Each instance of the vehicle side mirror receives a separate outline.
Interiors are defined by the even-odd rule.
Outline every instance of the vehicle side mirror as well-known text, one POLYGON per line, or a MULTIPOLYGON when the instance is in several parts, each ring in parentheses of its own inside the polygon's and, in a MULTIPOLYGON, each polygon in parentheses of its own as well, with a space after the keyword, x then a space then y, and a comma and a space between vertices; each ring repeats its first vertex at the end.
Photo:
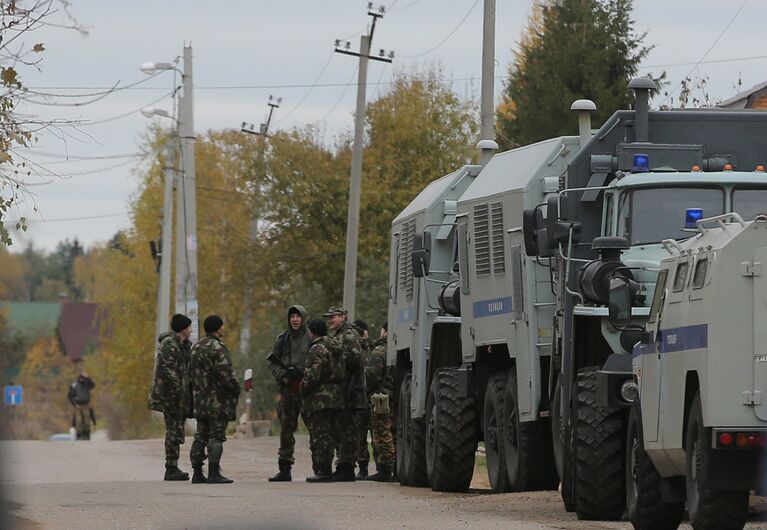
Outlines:
POLYGON ((632 291, 630 281, 624 277, 615 277, 610 280, 609 289, 609 302, 608 306, 610 322, 617 328, 625 327, 631 324, 632 291))
POLYGON ((550 253, 551 248, 549 244, 548 231, 546 228, 544 228, 537 230, 535 238, 538 246, 538 255, 541 257, 548 257, 552 254, 550 253))
POLYGON ((244 378, 243 376, 245 390, 248 391, 252 390, 253 384, 253 370, 249 368, 244 371, 244 378))
MULTIPOLYGON (((547 199, 547 206, 546 227, 548 234, 548 242, 551 249, 556 248, 558 244, 567 242, 570 236, 570 231, 572 228, 573 238, 573 243, 579 243, 582 230, 582 223, 578 222, 564 221, 559 220, 558 198, 555 196, 547 199)), ((539 241, 539 248, 541 246, 539 241)))
POLYGON ((523 233, 525 252, 527 256, 538 256, 539 249, 536 237, 536 226, 535 219, 536 213, 541 211, 537 209, 528 209, 523 211, 523 233))
POLYGON ((431 240, 431 235, 428 231, 421 234, 416 234, 414 238, 414 247, 412 253, 412 268, 414 277, 418 278, 426 276, 429 274, 430 262, 431 240))

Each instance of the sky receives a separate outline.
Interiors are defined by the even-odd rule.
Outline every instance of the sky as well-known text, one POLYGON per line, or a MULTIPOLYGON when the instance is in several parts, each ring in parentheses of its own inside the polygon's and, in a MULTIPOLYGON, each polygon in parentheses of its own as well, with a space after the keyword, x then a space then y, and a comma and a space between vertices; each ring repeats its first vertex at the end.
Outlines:
MULTIPOLYGON (((275 111, 271 131, 314 124, 324 129, 329 143, 335 134, 352 131, 357 58, 333 53, 334 39, 351 40, 353 51, 359 49, 359 37, 368 25, 367 0, 232 0, 217 3, 194 0, 130 1, 72 0, 71 12, 88 31, 87 36, 49 24, 29 35, 25 44, 44 43, 46 50, 39 70, 21 69, 22 82, 33 90, 60 96, 36 96, 18 107, 20 112, 44 120, 77 120, 81 125, 43 131, 35 147, 21 153, 42 168, 26 180, 30 185, 21 203, 6 215, 10 225, 23 215, 28 221, 27 232, 12 231, 15 252, 29 244, 44 251, 52 251, 60 240, 77 238, 87 249, 109 239, 116 231, 130 226, 129 207, 139 185, 137 152, 152 121, 138 111, 148 106, 173 111, 172 87, 180 81, 169 71, 148 79, 139 68, 146 61, 169 62, 182 54, 185 41, 193 46, 194 117, 196 133, 238 127, 244 121, 258 124, 266 120, 268 96, 282 97, 281 107, 275 111), (94 93, 113 87, 144 82, 85 105, 81 104, 97 97, 61 97, 94 93)), ((760 0, 634 0, 633 18, 637 33, 647 32, 645 43, 654 47, 642 64, 640 74, 666 72, 673 91, 686 74, 708 79, 708 91, 713 100, 725 100, 738 92, 737 81, 742 79, 742 91, 767 79, 767 57, 763 51, 763 22, 767 17, 767 2, 760 0)), ((382 0, 387 12, 377 24, 372 48, 396 52, 393 65, 371 61, 368 73, 368 101, 385 91, 393 72, 438 64, 460 95, 478 98, 480 89, 483 0, 382 0)), ((532 0, 496 0, 496 104, 532 5, 532 0)), ((48 19, 54 23, 67 22, 61 12, 48 19)))

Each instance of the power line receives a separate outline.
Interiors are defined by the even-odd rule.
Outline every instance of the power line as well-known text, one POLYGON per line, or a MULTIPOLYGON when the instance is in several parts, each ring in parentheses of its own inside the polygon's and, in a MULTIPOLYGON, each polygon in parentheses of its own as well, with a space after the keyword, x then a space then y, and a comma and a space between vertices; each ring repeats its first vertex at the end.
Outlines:
POLYGON ((431 48, 421 53, 413 55, 406 55, 402 54, 399 56, 406 58, 417 58, 428 54, 432 52, 440 47, 452 37, 465 22, 471 14, 480 0, 475 0, 469 10, 454 29, 441 41, 437 44, 431 48))
MULTIPOLYGON (((29 219, 25 220, 25 224, 38 223, 43 223, 45 224, 55 222, 65 222, 80 221, 100 219, 124 216, 132 214, 128 210, 123 212, 90 216, 71 218, 47 219, 29 219)), ((9 225, 15 225, 21 221, 17 220, 15 221, 6 221, 5 223, 9 225)))
POLYGON ((97 156, 72 155, 65 153, 53 153, 34 151, 32 151, 26 154, 51 158, 60 158, 68 160, 77 161, 102 160, 126 158, 134 158, 142 155, 143 153, 139 152, 120 154, 97 156))
POLYGON ((157 72, 140 80, 121 87, 119 85, 120 80, 112 87, 104 89, 97 89, 102 91, 82 94, 56 94, 48 92, 42 92, 29 88, 24 89, 25 93, 28 93, 45 97, 79 98, 106 95, 124 90, 128 90, 143 84, 155 78, 163 72, 163 70, 158 70, 157 72))
POLYGON ((172 95, 176 91, 174 90, 163 95, 156 99, 140 107, 125 113, 105 119, 93 121, 86 121, 81 123, 77 122, 70 124, 73 127, 81 127, 97 125, 112 122, 140 112, 143 109, 153 105, 172 95))
POLYGON ((715 47, 744 8, 748 1, 749 0, 744 0, 736 12, 716 38, 703 55, 695 64, 692 69, 688 72, 671 92, 669 92, 664 102, 664 104, 670 101, 672 97, 681 86, 684 79, 689 77, 715 47))
POLYGON ((275 124, 279 124, 285 120, 295 112, 303 103, 309 95, 316 87, 320 79, 327 69, 334 55, 332 51, 329 55, 327 60, 319 73, 316 77, 313 84, 309 86, 308 90, 304 94, 297 104, 284 116, 275 122, 275 124))

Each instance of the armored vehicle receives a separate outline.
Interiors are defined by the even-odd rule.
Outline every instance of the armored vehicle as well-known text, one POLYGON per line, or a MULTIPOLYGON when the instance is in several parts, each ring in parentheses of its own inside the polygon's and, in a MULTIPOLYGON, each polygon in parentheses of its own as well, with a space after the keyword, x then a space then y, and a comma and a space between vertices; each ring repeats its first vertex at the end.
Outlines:
MULTIPOLYGON (((691 210, 688 224, 693 233, 681 243, 669 238, 662 243, 668 255, 662 260, 645 329, 630 316, 633 299, 630 282, 624 278, 613 278, 610 288, 610 322, 618 328, 640 330, 640 340, 633 350, 633 373, 639 392, 629 415, 626 446, 627 508, 635 529, 676 529, 684 512, 685 502, 694 529, 741 529, 745 524, 750 490, 763 488, 763 462, 767 430, 767 358, 766 352, 767 284, 767 216, 762 214, 747 223, 735 212, 697 221, 699 210, 691 210)), ((751 174, 732 175, 733 181, 753 179, 751 174)))
POLYGON ((592 134, 586 113, 595 106, 584 99, 573 105, 581 114, 579 136, 555 138, 495 155, 486 166, 465 168, 430 184, 392 223, 388 360, 401 373, 397 413, 398 463, 400 482, 443 490, 463 490, 470 484, 477 442, 484 441, 490 485, 496 491, 557 488, 559 481, 566 508, 584 519, 619 519, 626 505, 626 440, 629 411, 637 390, 631 367, 631 352, 642 333, 637 326, 647 320, 666 239, 683 240, 691 235, 682 230, 686 208, 699 207, 707 217, 737 210, 754 216, 766 197, 767 173, 753 170, 763 162, 767 115, 751 111, 648 111, 650 79, 638 78, 629 85, 636 93, 635 110, 618 111, 592 134), (608 306, 610 281, 621 278, 630 284, 632 327, 619 329, 610 322, 608 306))

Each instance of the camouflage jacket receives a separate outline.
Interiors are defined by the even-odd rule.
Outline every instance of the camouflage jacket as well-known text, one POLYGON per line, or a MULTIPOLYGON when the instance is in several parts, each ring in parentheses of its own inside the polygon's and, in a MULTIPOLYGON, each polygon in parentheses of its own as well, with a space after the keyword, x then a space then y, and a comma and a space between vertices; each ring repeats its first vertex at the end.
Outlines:
POLYGON ((384 393, 391 396, 393 389, 393 382, 386 364, 386 354, 387 342, 385 338, 371 343, 372 347, 367 354, 365 361, 365 376, 369 395, 377 393, 384 393))
POLYGON ((341 351, 327 348, 324 337, 317 339, 311 343, 307 359, 307 364, 302 377, 300 385, 303 412, 307 414, 324 409, 340 409, 344 408, 343 387, 345 375, 345 361, 341 351))
POLYGON ((240 388, 240 384, 234 373, 230 354, 226 346, 221 339, 213 335, 208 335, 195 343, 191 350, 190 363, 190 370, 193 394, 193 409, 194 417, 200 419, 226 419, 231 421, 236 419, 236 409, 240 388))
POLYGON ((184 417, 191 417, 191 390, 189 372, 189 360, 191 344, 188 340, 182 342, 176 333, 168 332, 158 336, 159 347, 156 358, 154 376, 149 398, 148 409, 184 417))
POLYGON ((332 349, 342 350, 345 363, 344 394, 345 409, 368 409, 367 393, 364 370, 364 360, 362 349, 361 338, 353 326, 347 322, 333 332, 333 336, 326 339, 326 345, 332 349))

